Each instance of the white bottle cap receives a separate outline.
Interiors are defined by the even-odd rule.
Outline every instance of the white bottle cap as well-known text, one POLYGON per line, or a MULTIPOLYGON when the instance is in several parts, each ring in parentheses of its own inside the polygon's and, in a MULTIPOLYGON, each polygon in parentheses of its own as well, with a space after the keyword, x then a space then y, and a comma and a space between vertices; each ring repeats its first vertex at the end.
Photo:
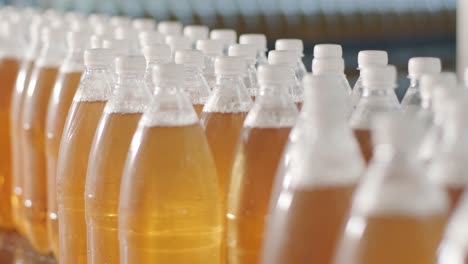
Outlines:
POLYGON ((241 34, 239 38, 239 43, 242 44, 249 44, 254 45, 256 46, 258 51, 266 51, 267 49, 267 39, 265 35, 263 34, 241 34))
POLYGON ((371 66, 384 66, 388 64, 388 54, 386 51, 378 50, 363 50, 358 53, 358 69, 371 66))
POLYGON ((132 24, 133 28, 139 31, 144 31, 155 30, 156 28, 156 22, 154 19, 148 18, 140 18, 132 20, 132 24))
POLYGON ((98 49, 89 49, 85 50, 84 55, 84 64, 87 66, 110 66, 112 63, 113 59, 113 55, 111 51, 112 50, 100 48, 98 49))
POLYGON ((341 45, 335 44, 318 44, 314 46, 314 58, 320 59, 325 58, 342 58, 343 53, 341 45))
POLYGON ((204 61, 203 52, 198 50, 189 49, 185 49, 183 50, 178 50, 176 51, 174 60, 176 64, 182 64, 185 66, 199 67, 199 68, 203 67, 204 63, 204 61))
POLYGON ((79 48, 83 49, 87 47, 90 41, 90 37, 89 32, 81 31, 68 31, 66 37, 66 41, 69 48, 79 48))
POLYGON ((303 41, 300 39, 277 39, 275 43, 275 49, 278 50, 283 50, 294 51, 301 55, 302 57, 304 48, 303 41))
POLYGON ((120 56, 115 59, 116 71, 117 74, 133 73, 138 74, 142 74, 145 72, 146 66, 146 62, 144 57, 139 55, 131 55, 129 56, 120 56))
POLYGON ((409 73, 408 77, 413 78, 418 78, 422 76, 420 75, 427 74, 435 74, 440 73, 442 68, 441 64, 441 60, 439 58, 429 57, 414 57, 409 60, 408 65, 408 73, 409 73))
POLYGON ((257 77, 260 85, 277 84, 289 84, 291 81, 291 70, 287 66, 281 65, 260 65, 257 72, 257 77))
POLYGON ((219 40, 221 40, 226 47, 230 45, 235 44, 237 41, 237 34, 235 30, 231 29, 212 29, 210 33, 210 39, 219 40))
POLYGON ((185 74, 184 67, 185 66, 176 64, 170 63, 166 63, 168 64, 161 64, 154 66, 153 71, 153 81, 155 85, 159 85, 163 83, 170 83, 176 85, 183 85, 184 81, 184 76, 185 74))
POLYGON ((114 27, 111 26, 107 24, 97 24, 93 25, 93 30, 94 34, 101 36, 113 36, 113 33, 114 27))
POLYGON ((208 39, 209 32, 209 28, 207 26, 199 25, 188 25, 187 27, 186 25, 183 31, 183 35, 187 37, 193 42, 195 42, 199 40, 204 40, 208 39))
POLYGON ((103 48, 103 41, 106 39, 102 36, 98 35, 95 34, 91 36, 90 41, 90 46, 92 49, 99 48, 103 48))
POLYGON ((131 25, 131 19, 129 17, 123 16, 114 16, 110 18, 109 23, 110 25, 115 26, 127 26, 131 25))
POLYGON ((171 52, 170 47, 166 44, 161 44, 156 44, 145 46, 143 49, 143 53, 147 61, 170 61, 171 59, 171 52))
POLYGON ((176 53, 174 52, 181 49, 190 49, 191 47, 191 43, 190 39, 184 36, 177 36, 171 35, 173 36, 167 36, 166 39, 166 44, 168 44, 170 46, 172 53, 176 53))
POLYGON ((318 59, 314 58, 312 62, 312 71, 314 75, 320 74, 333 73, 344 74, 345 67, 343 58, 338 58, 318 59))
POLYGON ((229 46, 228 53, 229 56, 237 56, 242 57, 248 60, 254 60, 256 59, 257 51, 257 47, 253 45, 249 44, 234 44, 229 46))
POLYGON ((220 56, 215 59, 215 74, 218 75, 242 75, 245 73, 246 69, 246 64, 245 60, 240 57, 234 57, 220 56))
POLYGON ((138 36, 138 32, 134 28, 127 26, 117 26, 114 31, 114 35, 115 39, 121 39, 129 41, 129 42, 134 40, 133 39, 137 36, 138 36))
POLYGON ((130 43, 128 40, 118 39, 105 39, 103 42, 103 48, 110 49, 117 55, 126 55, 129 53, 130 49, 130 43))
POLYGON ((296 51, 288 50, 270 50, 268 54, 268 63, 271 65, 286 65, 291 67, 295 67, 297 63, 298 57, 298 55, 296 51))
POLYGON ((377 67, 379 66, 363 68, 361 71, 361 75, 364 87, 371 87, 375 89, 382 89, 395 88, 397 80, 397 71, 395 66, 391 65, 383 66, 377 67))
POLYGON ((144 32, 140 32, 138 37, 139 37, 140 46, 144 47, 144 46, 156 44, 165 43, 165 37, 162 33, 155 31, 142 31, 144 32))
POLYGON ((159 32, 165 35, 176 35, 180 36, 182 33, 182 29, 183 25, 178 21, 160 21, 157 27, 158 31, 159 32))
POLYGON ((196 43, 196 48, 197 50, 201 50, 206 55, 221 55, 223 52, 223 42, 219 40, 198 40, 196 43))
POLYGON ((100 14, 92 14, 88 16, 87 20, 91 25, 100 24, 106 24, 109 19, 110 18, 106 15, 100 14))

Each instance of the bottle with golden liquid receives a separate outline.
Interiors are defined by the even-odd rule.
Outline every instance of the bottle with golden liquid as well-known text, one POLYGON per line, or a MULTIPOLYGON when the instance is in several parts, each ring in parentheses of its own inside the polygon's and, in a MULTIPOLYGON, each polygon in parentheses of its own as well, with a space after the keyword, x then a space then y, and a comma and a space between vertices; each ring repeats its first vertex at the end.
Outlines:
POLYGON ((377 114, 373 117, 372 128, 373 142, 375 146, 374 155, 354 196, 350 215, 337 248, 335 264, 366 264, 375 263, 390 264, 398 263, 405 264, 416 263, 423 264, 436 263, 437 249, 442 238, 449 211, 449 200, 444 189, 429 182, 424 168, 418 160, 414 158, 420 146, 421 136, 424 131, 423 127, 415 117, 406 113, 389 112, 377 114))
POLYGON ((14 223, 12 213, 12 201, 11 197, 12 191, 11 187, 12 183, 12 156, 11 154, 13 137, 11 137, 10 119, 11 111, 11 104, 15 86, 15 82, 19 71, 21 61, 20 48, 22 43, 18 43, 19 39, 16 35, 22 26, 19 14, 18 17, 12 18, 3 17, 0 26, 2 31, 0 36, 2 43, 0 50, 0 78, 2 85, 0 92, 0 156, 3 158, 0 158, 0 228, 7 229, 14 229, 14 223))
MULTIPOLYGON (((362 70, 363 68, 370 67, 376 67, 374 66, 380 67, 388 65, 388 54, 386 51, 378 50, 363 50, 358 53, 358 70, 362 70)), ((362 77, 360 75, 352 89, 351 98, 353 109, 357 104, 362 95, 363 89, 362 81, 362 77)))
POLYGON ((111 263, 119 263, 118 224, 118 205, 120 190, 120 186, 123 169, 129 148, 138 123, 144 111, 148 106, 151 95, 143 78, 145 72, 146 64, 144 57, 140 56, 124 56, 116 58, 116 71, 118 78, 112 94, 104 109, 104 113, 98 125, 90 153, 85 188, 85 211, 88 241, 88 264, 111 263))
POLYGON ((273 50, 268 53, 268 63, 271 65, 279 65, 288 67, 290 70, 291 79, 291 83, 289 86, 289 93, 293 100, 296 104, 300 110, 302 107, 304 99, 304 90, 301 82, 298 78, 295 72, 295 67, 297 63, 297 55, 294 51, 278 50, 273 50))
POLYGON ((152 89, 153 85, 152 76, 152 69, 157 65, 171 62, 171 53, 170 48, 167 44, 159 43, 155 43, 157 44, 147 45, 143 47, 143 54, 145 57, 147 65, 145 74, 144 78, 148 88, 152 89))
POLYGON ((58 247, 59 249, 58 219, 56 189, 56 173, 60 144, 65 123, 75 93, 78 88, 84 68, 83 53, 89 41, 89 33, 85 32, 68 32, 66 37, 68 46, 68 52, 64 61, 60 68, 48 105, 46 120, 45 135, 45 143, 47 166, 47 222, 48 238, 53 254, 57 257, 59 256, 58 247))
POLYGON ((203 52, 196 50, 180 50, 176 51, 175 56, 175 64, 181 64, 184 66, 185 72, 184 76, 185 78, 183 89, 184 92, 186 92, 198 116, 201 116, 202 111, 204 106, 210 95, 211 91, 209 87, 207 82, 202 74, 202 70, 204 62, 203 52))
POLYGON ((236 56, 244 58, 246 62, 247 70, 246 74, 243 79, 245 85, 249 93, 254 101, 258 93, 259 88, 257 78, 257 71, 255 67, 257 52, 257 47, 253 45, 247 44, 233 44, 229 46, 228 51, 228 56, 236 56))
MULTIPOLYGON (((215 61, 215 69, 217 76, 217 83, 208 101, 203 110, 201 121, 203 127, 204 127, 208 142, 216 165, 221 198, 221 207, 223 215, 223 227, 225 227, 225 219, 228 185, 231 179, 232 166, 239 136, 245 119, 253 104, 250 95, 244 85, 242 79, 246 69, 245 61, 241 58, 237 57, 218 57, 215 61)), ((225 235, 223 235, 222 258, 225 264, 226 252, 225 235)))
POLYGON ((199 123, 197 116, 186 94, 182 92, 184 70, 182 65, 170 64, 155 65, 153 76, 156 89, 151 104, 140 121, 136 132, 132 140, 124 169, 121 188, 119 210, 119 227, 120 263, 125 264, 137 263, 141 264, 164 263, 181 264, 190 263, 195 264, 220 263, 220 250, 222 229, 221 218, 220 193, 216 169, 203 129, 199 123))
POLYGON ((254 105, 252 109, 247 116, 241 132, 234 161, 228 195, 227 218, 227 227, 228 263, 258 263, 263 239, 264 229, 273 182, 279 162, 288 139, 289 133, 296 120, 298 110, 288 93, 288 86, 290 82, 290 71, 287 67, 272 65, 263 65, 258 68, 258 79, 261 86, 254 105))
POLYGON ((112 88, 110 70, 113 64, 113 55, 110 49, 89 49, 84 52, 84 59, 85 71, 73 101, 67 117, 60 146, 56 175, 59 228, 59 240, 60 264, 87 263, 87 237, 85 217, 85 184, 89 155, 96 129, 106 103, 110 96, 112 88))
POLYGON ((219 40, 214 40, 210 39, 208 40, 198 40, 196 43, 196 49, 201 50, 204 54, 204 63, 203 74, 208 83, 211 90, 214 90, 216 83, 215 65, 215 61, 216 57, 223 55, 223 42, 219 40))
POLYGON ((267 44, 267 39, 265 35, 263 34, 255 34, 250 33, 246 34, 241 34, 239 37, 239 44, 247 44, 254 45, 256 48, 256 58, 255 67, 258 69, 259 66, 264 65, 268 65, 268 61, 267 58, 266 53, 268 49, 267 44))
POLYGON ((21 131, 24 142, 22 141, 24 165, 24 198, 26 233, 28 238, 35 249, 44 254, 50 250, 50 245, 48 240, 47 219, 47 186, 46 153, 45 144, 46 134, 45 130, 48 105, 60 66, 62 63, 65 55, 64 32, 62 28, 57 28, 47 27, 42 30, 42 49, 37 59, 31 75, 24 99, 22 122, 23 126, 21 131))
POLYGON ((24 99, 27 95, 26 91, 29 84, 30 77, 35 64, 35 61, 40 51, 41 47, 40 33, 44 25, 43 19, 39 17, 31 22, 30 29, 30 42, 27 48, 17 76, 11 102, 10 119, 10 124, 12 160, 12 179, 11 190, 12 212, 14 224, 19 233, 26 235, 25 225, 24 204, 24 190, 23 186, 24 171, 25 167, 23 163, 23 144, 22 133, 22 120, 24 99))
POLYGON ((350 124, 358 141, 363 155, 366 162, 369 162, 372 157, 372 146, 370 125, 372 117, 377 113, 400 111, 400 105, 394 90, 396 86, 397 78, 397 72, 395 66, 391 65, 386 66, 378 67, 374 66, 365 68, 361 70, 361 75, 364 89, 361 97, 350 117, 350 124))
POLYGON ((279 169, 274 185, 261 257, 261 263, 267 264, 284 263, 331 263, 335 247, 350 207, 352 194, 359 180, 364 169, 364 161, 359 151, 359 147, 347 122, 347 113, 343 103, 344 99, 331 87, 338 85, 338 80, 332 75, 316 75, 308 74, 303 80, 306 95, 304 106, 295 127, 291 133, 288 146, 283 155, 283 162, 288 161, 284 167, 279 169))

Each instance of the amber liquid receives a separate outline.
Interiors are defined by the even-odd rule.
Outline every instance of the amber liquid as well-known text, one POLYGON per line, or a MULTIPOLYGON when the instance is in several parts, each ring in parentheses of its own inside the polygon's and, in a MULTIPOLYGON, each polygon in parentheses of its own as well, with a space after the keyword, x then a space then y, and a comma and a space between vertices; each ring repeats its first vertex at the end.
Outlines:
POLYGON ((448 187, 446 188, 448 195, 450 203, 449 210, 450 214, 454 212, 454 211, 457 207, 465 190, 465 187, 461 186, 459 187, 448 187))
POLYGON ((222 228, 221 223, 219 189, 215 166, 201 126, 197 123, 189 126, 167 127, 147 127, 136 133, 130 150, 123 181, 119 212, 119 228, 120 234, 121 264, 131 264, 135 263, 144 264, 164 263, 179 264, 220 264, 220 249, 222 228))
POLYGON ((23 144, 23 157, 25 162, 24 179, 24 196, 26 231, 27 235, 33 246, 36 250, 43 253, 48 252, 50 246, 47 237, 48 233, 47 228, 47 178, 45 148, 45 126, 48 104, 58 71, 58 69, 53 67, 36 67, 33 71, 29 85, 26 92, 27 94, 24 101, 23 118, 23 128, 22 132, 24 141, 23 144))
POLYGON ((277 231, 281 233, 281 239, 274 242, 273 252, 264 252, 265 263, 292 263, 296 264, 323 263, 332 263, 336 244, 339 238, 349 210, 350 202, 354 188, 353 186, 330 186, 304 190, 294 190, 288 194, 291 195, 291 204, 285 211, 271 217, 278 217, 277 222, 282 224, 277 231))
POLYGON ((245 128, 242 132, 233 167, 232 178, 228 194, 227 227, 228 263, 257 264, 259 260, 263 238, 265 225, 271 193, 274 178, 291 128, 245 128))
POLYGON ((198 105, 193 105, 194 109, 197 114, 197 116, 200 118, 201 117, 204 105, 200 104, 196 104, 198 105))
POLYGON ((371 134, 370 130, 360 130, 356 129, 355 131, 354 129, 354 134, 358 142, 364 159, 367 163, 372 159, 373 151, 373 146, 372 141, 371 134))
POLYGON ((365 224, 365 228, 362 235, 358 241, 350 241, 352 250, 348 251, 350 254, 343 257, 344 262, 338 263, 355 264, 415 264, 431 264, 436 263, 436 253, 444 231, 446 217, 439 215, 427 216, 429 217, 393 216, 377 216, 366 219, 365 224))
POLYGON ((105 101, 73 101, 66 123, 63 133, 59 154, 57 169, 57 192, 60 242, 60 262, 64 264, 83 264, 87 263, 87 242, 84 206, 84 198, 85 182, 88 164, 88 159, 95 132, 104 107, 106 103, 105 101))
POLYGON ((11 151, 12 139, 10 136, 10 113, 12 97, 16 79, 19 69, 19 63, 16 59, 10 58, 0 59, 0 79, 1 83, 0 96, 0 172, 0 228, 13 229, 14 225, 12 214, 11 184, 12 180, 11 151))
POLYGON ((47 170, 47 221, 48 237, 51 249, 55 256, 58 257, 59 240, 58 227, 56 188, 56 173, 57 163, 61 139, 69 109, 72 103, 74 95, 79 85, 82 72, 61 72, 58 76, 49 101, 46 119, 46 137, 45 146, 46 150, 47 170))
POLYGON ((141 116, 141 113, 108 113, 103 115, 97 130, 94 140, 93 146, 90 153, 89 166, 86 180, 85 197, 86 220, 88 237, 88 263, 119 263, 118 222, 118 206, 122 174, 130 144, 141 116))
POLYGON ((23 187, 24 168, 22 151, 23 149, 22 142, 24 141, 21 136, 22 126, 23 104, 27 93, 26 92, 34 65, 34 61, 24 61, 22 64, 16 80, 15 87, 12 96, 11 104, 10 121, 12 160, 12 180, 11 191, 12 211, 13 221, 16 228, 22 235, 26 235, 25 226, 24 201, 23 196, 24 192, 23 187))

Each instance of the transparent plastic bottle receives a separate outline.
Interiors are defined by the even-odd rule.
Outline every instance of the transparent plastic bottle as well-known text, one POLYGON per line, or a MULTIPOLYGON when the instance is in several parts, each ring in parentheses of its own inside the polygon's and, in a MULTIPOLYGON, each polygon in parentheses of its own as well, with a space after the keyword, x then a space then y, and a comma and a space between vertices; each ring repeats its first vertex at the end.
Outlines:
POLYGON ((258 78, 261 85, 260 91, 253 107, 247 116, 241 131, 234 160, 228 197, 227 218, 227 227, 228 263, 258 263, 262 244, 266 217, 274 178, 291 129, 295 123, 298 113, 297 108, 288 93, 290 73, 290 69, 284 66, 268 65, 263 65, 258 68, 258 78))
POLYGON ((182 87, 182 91, 186 92, 196 112, 198 117, 200 117, 203 110, 203 108, 211 93, 209 86, 202 73, 204 63, 204 59, 203 52, 196 50, 180 50, 176 51, 175 56, 175 63, 184 65, 184 86, 182 87))
POLYGON ((288 146, 283 155, 283 162, 286 158, 290 163, 284 168, 279 170, 275 180, 275 187, 279 190, 277 195, 273 192, 263 247, 261 263, 269 264, 282 263, 331 263, 336 242, 339 238, 340 232, 349 210, 352 194, 364 169, 364 162, 359 150, 359 147, 347 122, 346 111, 341 105, 341 98, 337 95, 337 91, 328 87, 338 85, 338 80, 331 75, 317 75, 307 74, 303 81, 305 87, 306 97, 305 103, 295 128, 290 137, 288 146), (336 107, 330 108, 331 104, 336 107))
POLYGON ((150 18, 137 18, 132 21, 132 27, 138 31, 144 31, 155 30, 156 28, 156 22, 154 19, 150 18))
POLYGON ((166 43, 171 49, 172 57, 174 57, 175 53, 177 50, 186 49, 190 49, 191 47, 191 41, 188 37, 182 36, 167 36, 166 39, 166 43))
POLYGON ((89 154, 96 129, 106 103, 111 94, 112 87, 111 72, 113 55, 109 49, 91 49, 85 51, 84 56, 85 71, 69 111, 62 136, 57 167, 57 195, 59 224, 60 258, 60 263, 87 263, 87 242, 84 203, 85 182, 88 165, 89 154))
POLYGON ((209 36, 209 29, 207 26, 201 25, 188 25, 184 27, 183 31, 183 35, 191 40, 192 44, 192 48, 196 48, 196 42, 200 40, 207 40, 209 36))
POLYGON ((35 61, 41 49, 41 44, 40 33, 44 25, 42 18, 36 18, 31 23, 29 28, 30 32, 29 36, 30 41, 24 55, 16 80, 11 102, 10 119, 10 125, 12 142, 12 176, 11 195, 13 221, 18 232, 24 236, 26 233, 25 229, 24 200, 24 187, 23 183, 24 175, 22 137, 22 120, 24 99, 27 95, 26 91, 28 86, 31 74, 35 65, 35 61))
POLYGON ((229 46, 237 43, 237 33, 235 30, 231 29, 212 29, 210 33, 210 39, 214 40, 218 40, 222 42, 223 44, 223 54, 226 55, 228 54, 228 50, 229 46))
POLYGON ((117 57, 116 62, 117 82, 112 94, 104 109, 104 113, 99 122, 90 152, 85 187, 85 209, 88 243, 88 263, 92 264, 107 263, 119 263, 118 224, 118 203, 120 191, 120 186, 123 169, 129 148, 138 123, 149 102, 151 95, 143 78, 146 66, 144 57, 140 56, 117 57))
POLYGON ((285 51, 273 50, 268 53, 268 63, 271 65, 280 65, 288 67, 290 70, 290 78, 289 93, 300 110, 303 104, 304 96, 304 90, 301 82, 295 73, 295 67, 297 63, 297 53, 292 51, 285 51))
POLYGON ((26 92, 23 105, 22 126, 23 149, 24 175, 24 197, 26 234, 35 249, 42 253, 47 253, 50 249, 50 245, 48 240, 47 219, 47 165, 45 144, 46 136, 46 121, 48 105, 60 66, 64 60, 65 54, 65 35, 62 28, 53 28, 47 27, 42 30, 42 49, 36 61, 26 92))
POLYGON ((439 58, 425 57, 414 57, 409 60, 408 67, 408 77, 411 83, 401 103, 402 107, 407 110, 418 111, 421 107, 422 101, 420 89, 420 80, 422 76, 426 74, 433 75, 441 73, 441 61, 439 58))
POLYGON ((468 142, 466 135, 468 132, 468 120, 466 120, 468 105, 468 100, 462 97, 457 99, 451 100, 447 106, 446 118, 443 135, 440 144, 439 151, 436 152, 427 170, 429 179, 435 184, 447 191, 450 199, 450 214, 455 209, 468 184, 468 176, 465 171, 465 167, 464 162, 468 156, 468 149, 467 151, 468 142))
POLYGON ((171 57, 171 51, 169 46, 161 43, 162 44, 156 44, 145 46, 143 49, 143 53, 145 57, 147 63, 146 72, 144 78, 146 82, 146 86, 151 90, 153 89, 153 83, 152 70, 155 65, 167 63, 171 62, 172 58, 171 57))
MULTIPOLYGON (((388 55, 386 51, 376 50, 363 50, 358 53, 358 70, 362 70, 363 68, 370 67, 382 67, 388 65, 388 55)), ((352 103, 353 107, 355 107, 362 95, 363 91, 362 77, 359 76, 353 88, 351 96, 352 103)))
POLYGON ((145 48, 145 46, 150 46, 156 44, 164 44, 165 42, 165 37, 162 33, 155 31, 144 31, 139 33, 138 38, 140 43, 140 47, 145 48))
POLYGON ((156 90, 150 106, 141 119, 131 144, 123 174, 119 208, 119 225, 120 263, 125 264, 138 263, 142 264, 163 263, 201 263, 220 264, 221 222, 219 187, 215 165, 205 136, 196 114, 187 96, 182 91, 184 70, 182 65, 165 64, 156 66, 153 73, 156 90))
POLYGON ((297 55, 297 60, 295 70, 296 75, 299 81, 301 81, 303 77, 307 74, 307 71, 304 64, 302 60, 304 47, 303 42, 301 39, 278 39, 275 43, 275 49, 278 50, 294 51, 297 55))
POLYGON ((89 41, 89 33, 85 32, 68 32, 67 37, 68 51, 64 61, 60 67, 48 104, 45 125, 45 150, 47 166, 47 226, 49 243, 53 253, 57 258, 59 255, 59 242, 57 209, 56 171, 60 145, 63 130, 67 116, 69 110, 75 93, 78 88, 84 68, 83 53, 89 41))
POLYGON ((314 69, 315 70, 319 70, 323 72, 325 68, 329 67, 330 71, 334 64, 337 71, 338 67, 341 73, 342 72, 341 80, 342 84, 350 95, 352 91, 350 85, 344 74, 344 61, 341 54, 343 54, 341 45, 335 44, 318 44, 314 46, 314 58, 312 62, 312 72, 315 73, 314 69), (315 68, 314 65, 318 65, 315 68))
POLYGON ((371 120, 376 113, 399 111, 400 109, 400 105, 395 93, 394 90, 396 86, 397 74, 395 66, 389 65, 382 67, 370 67, 360 70, 364 88, 363 93, 350 118, 350 125, 354 131, 356 137, 359 143, 364 159, 368 162, 372 158, 372 154, 371 129, 370 131, 371 120))
POLYGON ((109 24, 113 26, 113 27, 126 26, 130 26, 132 21, 130 17, 122 16, 111 16, 109 20, 109 24))
POLYGON ((223 43, 219 40, 199 40, 196 44, 196 49, 201 50, 204 54, 204 62, 205 60, 203 74, 209 85, 211 90, 213 90, 216 84, 215 66, 214 66, 216 57, 223 55, 223 43))
POLYGON ((246 44, 234 44, 229 46, 228 51, 228 56, 235 56, 243 58, 246 62, 247 69, 246 74, 243 79, 244 80, 244 84, 253 100, 254 100, 258 93, 259 88, 257 78, 257 71, 255 67, 256 59, 257 49, 254 45, 246 44))
POLYGON ((162 21, 158 23, 157 27, 157 31, 165 35, 166 36, 174 35, 175 36, 181 36, 182 34, 183 26, 181 22, 177 21, 162 21))
POLYGON ((114 58, 115 57, 129 55, 131 52, 131 44, 128 40, 124 39, 104 39, 102 43, 102 47, 106 49, 110 49, 113 53, 114 58))
POLYGON ((0 52, 0 80, 2 84, 0 91, 0 156, 2 157, 0 160, 0 228, 9 229, 14 229, 14 224, 12 214, 11 183, 12 185, 12 143, 14 138, 10 134, 11 130, 10 125, 11 106, 13 95, 15 91, 15 82, 20 68, 22 55, 21 54, 21 43, 17 42, 21 39, 16 35, 21 28, 21 24, 20 17, 14 20, 10 18, 8 21, 5 17, 0 23, 0 35, 1 39, 0 52))
POLYGON ((257 68, 262 65, 267 65, 268 61, 266 55, 267 49, 268 51, 267 44, 267 39, 265 35, 263 34, 241 34, 239 38, 239 44, 248 44, 253 45, 257 47, 256 63, 255 65, 257 68))
POLYGON ((136 55, 140 55, 141 51, 140 43, 138 38, 139 34, 137 30, 132 27, 128 26, 120 26, 114 29, 114 38, 118 40, 123 40, 128 42, 129 48, 129 54, 136 55))
POLYGON ((420 162, 414 158, 420 145, 423 127, 414 116, 397 112, 376 114, 372 126, 372 133, 375 146, 374 155, 364 176, 354 196, 351 212, 338 247, 335 262, 337 264, 371 264, 417 263, 424 264, 435 263, 437 249, 443 234, 445 224, 447 219, 449 203, 447 195, 443 189, 430 183, 420 162))

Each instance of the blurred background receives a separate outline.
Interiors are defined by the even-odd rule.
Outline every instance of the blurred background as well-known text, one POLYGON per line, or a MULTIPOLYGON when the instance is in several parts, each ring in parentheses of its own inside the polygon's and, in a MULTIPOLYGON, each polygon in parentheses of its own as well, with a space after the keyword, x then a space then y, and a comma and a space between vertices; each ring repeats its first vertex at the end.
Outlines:
MULTIPOLYGON (((265 33, 269 39, 269 47, 273 49, 274 39, 289 37, 304 39, 305 55, 304 60, 309 70, 314 43, 333 42, 343 45, 348 75, 352 84, 356 76, 357 54, 360 49, 383 49, 389 51, 390 63, 397 65, 401 73, 406 72, 406 65, 409 58, 415 56, 434 56, 442 58, 444 70, 455 70, 456 10, 457 0, 0 0, 1 4, 23 6, 33 6, 41 8, 53 8, 65 11, 76 10, 87 14, 97 12, 115 15, 125 15, 135 17, 153 17, 157 20, 177 19, 186 24, 204 24, 212 28, 234 28, 240 34, 248 32, 258 32, 265 33)), ((403 73, 400 79, 399 97, 403 95, 408 85, 403 73)))

